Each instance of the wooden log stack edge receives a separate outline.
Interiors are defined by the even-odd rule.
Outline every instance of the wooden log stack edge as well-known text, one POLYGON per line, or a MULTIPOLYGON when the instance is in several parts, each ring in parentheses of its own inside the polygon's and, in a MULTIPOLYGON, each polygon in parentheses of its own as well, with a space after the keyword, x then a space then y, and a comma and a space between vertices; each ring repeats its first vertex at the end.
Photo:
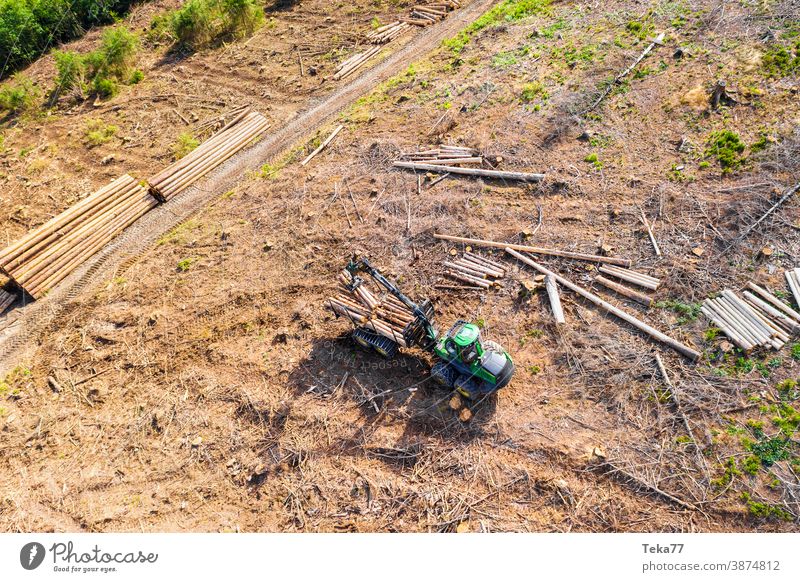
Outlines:
POLYGON ((126 174, 82 200, 0 252, 0 269, 35 299, 39 298, 70 274, 126 228, 158 204, 157 200, 149 194, 147 189, 130 176, 126 174))
POLYGON ((9 307, 14 303, 17 297, 15 294, 0 289, 0 315, 2 315, 5 311, 9 307))
POLYGON ((186 156, 147 180, 153 195, 161 201, 169 201, 236 154, 256 141, 261 137, 269 125, 268 120, 259 113, 248 109, 238 116, 233 121, 186 156))

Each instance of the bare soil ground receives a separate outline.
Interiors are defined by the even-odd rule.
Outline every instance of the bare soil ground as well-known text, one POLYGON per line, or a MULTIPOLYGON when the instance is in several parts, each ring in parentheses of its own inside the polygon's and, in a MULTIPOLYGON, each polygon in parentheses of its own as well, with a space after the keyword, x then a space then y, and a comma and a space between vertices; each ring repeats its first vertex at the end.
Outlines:
MULTIPOLYGON (((152 250, 68 307, 41 338, 34 356, 8 373, 0 406, 0 528, 6 530, 185 531, 797 531, 797 395, 779 382, 797 377, 800 364, 790 353, 725 354, 695 305, 709 294, 753 279, 780 289, 783 269, 796 266, 800 242, 796 201, 723 256, 720 251, 774 201, 774 188, 797 181, 798 79, 764 74, 765 30, 786 31, 785 8, 723 3, 611 3, 560 2, 543 14, 487 28, 474 36, 457 59, 447 47, 436 50, 341 114, 347 130, 306 169, 296 164, 308 148, 289 153, 265 176, 251 174, 162 238, 152 250), (348 328, 322 307, 337 272, 356 249, 390 272, 413 298, 432 297, 442 328, 461 316, 482 322, 485 335, 507 347, 518 366, 513 384, 476 407, 474 420, 464 425, 447 408, 448 395, 427 383, 428 356, 411 351, 389 362, 358 350, 347 337, 348 328), (611 300, 705 353, 703 362, 691 365, 565 292, 568 325, 555 328, 545 298, 519 299, 517 280, 533 276, 515 264, 503 290, 484 293, 435 291, 449 246, 432 240, 433 231, 509 241, 527 240, 546 246, 594 253, 604 245, 665 282, 656 295, 662 307, 646 310, 612 296, 611 300), (547 172, 540 187, 450 178, 418 194, 415 175, 390 169, 397 152, 439 142, 470 146, 503 160, 500 167, 547 172), (642 51, 654 31, 667 31, 667 40, 596 111, 579 116, 603 85, 642 51), (743 167, 726 174, 705 150, 711 133, 723 129, 735 131, 748 146, 743 167), (653 363, 653 350, 662 352, 680 392, 691 435, 653 363), (723 75, 739 101, 712 113, 705 103, 708 89, 723 75), (665 257, 657 261, 637 216, 643 207, 650 217, 665 257), (752 452, 788 433, 787 446, 768 460, 752 452), (335 186, 352 193, 363 223, 347 196, 333 200, 335 186), (763 182, 771 186, 725 192, 721 189, 763 182), (768 261, 757 254, 767 244, 776 250, 768 261), (752 146, 764 136, 770 144, 759 153, 752 146), (609 462, 640 481, 609 470, 609 462), (652 491, 653 486, 693 509, 652 491)), ((278 125, 329 89, 317 79, 301 77, 293 44, 336 25, 343 35, 372 19, 371 2, 345 22, 305 1, 274 20, 290 39, 285 46, 267 29, 246 44, 277 52, 261 79, 245 43, 173 62, 154 55, 148 82, 97 108, 88 103, 46 119, 27 119, 5 137, 7 148, 37 143, 41 152, 97 115, 120 115, 123 139, 89 151, 74 138, 53 154, 60 178, 35 187, 17 178, 25 162, 5 153, 14 189, 3 190, 3 224, 10 240, 83 192, 73 178, 101 182, 115 174, 160 167, 183 123, 171 110, 200 113, 197 99, 153 101, 152 96, 180 93, 221 101, 208 116, 245 102, 265 109, 278 125), (110 154, 124 157, 105 177, 96 160, 110 154), (133 99, 148 90, 147 111, 133 99)), ((588 287, 593 266, 543 258, 551 268, 588 287)), ((343 40, 331 35, 319 45, 333 51, 343 40)))

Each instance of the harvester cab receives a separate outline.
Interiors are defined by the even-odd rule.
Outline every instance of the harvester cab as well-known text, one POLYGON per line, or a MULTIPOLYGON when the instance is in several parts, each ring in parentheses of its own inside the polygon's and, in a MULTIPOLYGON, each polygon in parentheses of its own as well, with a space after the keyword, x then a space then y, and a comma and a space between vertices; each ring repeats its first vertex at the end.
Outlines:
POLYGON ((337 316, 346 315, 354 325, 353 338, 362 347, 373 349, 385 357, 392 357, 400 347, 417 347, 432 354, 436 360, 431 370, 431 378, 440 385, 456 391, 469 400, 476 400, 494 392, 507 385, 514 374, 514 364, 509 354, 498 344, 490 340, 482 340, 480 328, 476 325, 463 320, 457 321, 446 334, 440 335, 434 325, 434 309, 429 299, 417 304, 404 294, 365 258, 358 259, 354 256, 348 264, 340 281, 350 297, 331 298, 329 304, 337 316), (359 276, 365 272, 392 297, 385 300, 378 299, 366 288, 366 281, 359 276))

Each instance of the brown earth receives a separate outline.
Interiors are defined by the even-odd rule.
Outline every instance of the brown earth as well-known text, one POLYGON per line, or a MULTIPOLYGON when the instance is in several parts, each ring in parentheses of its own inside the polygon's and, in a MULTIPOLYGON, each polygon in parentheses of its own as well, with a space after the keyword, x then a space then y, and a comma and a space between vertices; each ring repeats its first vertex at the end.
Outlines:
MULTIPOLYGON (((0 527, 4 530, 194 531, 797 531, 798 508, 791 478, 798 454, 745 472, 749 440, 779 435, 776 382, 798 376, 798 363, 789 353, 724 356, 701 315, 680 313, 710 294, 754 279, 780 289, 783 269, 798 264, 797 207, 793 202, 742 243, 722 255, 722 248, 771 204, 772 189, 718 190, 768 181, 776 186, 798 180, 797 167, 781 157, 797 139, 797 78, 768 78, 752 55, 763 52, 762 30, 786 26, 740 6, 720 15, 710 1, 701 5, 605 3, 562 2, 548 13, 486 29, 470 40, 457 65, 447 48, 437 50, 341 114, 347 130, 306 169, 297 163, 309 147, 287 154, 266 177, 250 173, 160 240, 153 249, 68 305, 40 338, 33 355, 8 374, 2 408, 0 527), (427 383, 428 357, 413 350, 389 362, 356 349, 322 302, 335 287, 335 274, 357 249, 396 278, 411 297, 434 299, 440 328, 461 317, 482 322, 484 334, 506 346, 518 365, 512 385, 476 407, 473 421, 462 424, 447 407, 448 396, 427 383), (433 231, 503 240, 529 240, 544 246, 595 253, 604 245, 665 282, 655 295, 664 307, 646 310, 597 290, 644 320, 705 352, 703 363, 691 364, 564 292, 567 326, 554 327, 545 298, 518 299, 516 280, 533 276, 515 264, 501 291, 482 293, 436 291, 449 246, 432 241, 433 231), (390 169, 396 153, 439 142, 475 147, 507 168, 548 173, 540 187, 450 178, 418 194, 415 175, 390 169), (704 154, 712 130, 733 129, 750 145, 765 133, 776 142, 729 175, 704 154), (636 20, 669 35, 632 78, 591 114, 577 116, 602 82, 624 68, 649 42, 628 24, 636 20), (717 79, 722 70, 740 102, 713 113, 702 107, 695 87, 709 89, 717 79), (654 368, 653 350, 662 353, 681 393, 681 412, 654 368), (641 207, 650 217, 665 257, 657 261, 638 218, 641 207), (690 509, 611 471, 606 461, 695 508, 690 509), (768 243, 777 251, 766 261, 756 253, 768 243), (520 97, 538 82, 530 103, 520 97)), ((126 150, 121 139, 94 152, 75 142, 61 147, 58 181, 4 193, 3 214, 28 205, 27 222, 8 218, 3 223, 12 239, 86 191, 71 183, 78 174, 94 186, 117 174, 163 166, 182 122, 171 110, 190 112, 198 102, 150 99, 170 91, 174 73, 184 93, 223 101, 209 116, 247 101, 274 117, 276 126, 328 89, 303 76, 290 48, 279 57, 284 71, 269 82, 259 79, 243 43, 146 69, 148 81, 98 108, 86 103, 43 120, 27 119, 5 141, 14 150, 34 135, 43 148, 118 104, 131 109, 118 123, 136 146, 126 150), (96 160, 113 153, 126 159, 104 177, 96 160), (132 99, 145 90, 153 110, 141 111, 132 99)), ((274 18, 294 43, 323 28, 325 17, 307 2, 274 18)), ((547 265, 588 288, 594 268, 585 264, 543 258, 547 265)), ((369 25, 367 10, 336 25, 345 32, 369 25)), ((267 29, 250 41, 278 51, 267 29)), ((14 158, 9 175, 24 167, 14 158)))

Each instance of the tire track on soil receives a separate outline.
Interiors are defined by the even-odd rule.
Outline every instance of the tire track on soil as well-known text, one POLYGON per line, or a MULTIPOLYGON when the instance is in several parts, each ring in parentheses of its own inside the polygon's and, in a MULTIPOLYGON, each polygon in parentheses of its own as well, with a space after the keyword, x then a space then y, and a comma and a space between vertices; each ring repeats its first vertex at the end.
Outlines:
POLYGON ((247 170, 252 170, 273 159, 334 118, 359 98, 404 69, 412 62, 437 48, 443 40, 455 34, 494 5, 498 0, 476 0, 467 6, 450 14, 445 20, 422 31, 407 44, 363 73, 353 81, 315 104, 311 104, 293 120, 249 149, 234 157, 205 178, 201 184, 193 186, 174 199, 148 213, 98 253, 92 259, 45 297, 0 319, 0 373, 12 368, 35 348, 34 343, 49 326, 56 324, 59 317, 67 308, 80 305, 80 294, 112 276, 117 271, 124 270, 143 257, 161 236, 184 221, 221 194, 235 187, 247 170))

